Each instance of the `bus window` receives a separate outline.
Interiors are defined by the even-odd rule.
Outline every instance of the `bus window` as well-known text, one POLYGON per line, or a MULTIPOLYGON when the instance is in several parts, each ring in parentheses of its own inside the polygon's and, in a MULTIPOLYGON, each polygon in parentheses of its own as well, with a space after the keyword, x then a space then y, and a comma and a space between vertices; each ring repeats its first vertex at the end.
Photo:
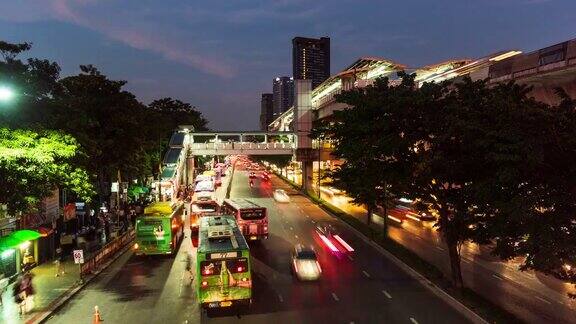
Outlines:
POLYGON ((222 267, 222 262, 225 262, 227 269, 232 273, 243 273, 248 271, 248 262, 246 258, 239 259, 227 260, 223 260, 205 261, 201 262, 201 272, 203 276, 216 275, 220 274, 222 267))
POLYGON ((244 220, 256 220, 264 218, 265 214, 265 211, 263 210, 241 210, 241 218, 244 220))

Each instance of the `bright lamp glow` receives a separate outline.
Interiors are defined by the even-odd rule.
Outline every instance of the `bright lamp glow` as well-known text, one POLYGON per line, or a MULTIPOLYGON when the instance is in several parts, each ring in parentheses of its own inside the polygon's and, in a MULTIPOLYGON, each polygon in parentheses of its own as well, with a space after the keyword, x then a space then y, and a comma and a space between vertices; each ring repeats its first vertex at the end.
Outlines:
POLYGON ((31 242, 30 241, 26 241, 24 242, 19 245, 20 249, 24 249, 22 250, 26 249, 30 246, 31 242))
POLYGON ((2 86, 0 86, 0 101, 9 101, 13 99, 14 95, 14 93, 12 89, 8 87, 2 86))
POLYGON ((3 258, 7 258, 9 257, 15 252, 14 249, 8 249, 10 250, 6 250, 1 253, 1 257, 3 258))

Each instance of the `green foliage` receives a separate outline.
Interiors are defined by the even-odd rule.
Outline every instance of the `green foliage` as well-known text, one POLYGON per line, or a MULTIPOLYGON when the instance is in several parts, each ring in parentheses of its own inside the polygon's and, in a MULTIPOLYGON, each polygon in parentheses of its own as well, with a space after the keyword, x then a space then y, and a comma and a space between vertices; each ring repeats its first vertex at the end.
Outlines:
POLYGON ((332 141, 336 147, 333 154, 345 161, 340 168, 330 174, 335 186, 347 191, 357 203, 376 205, 398 196, 422 200, 427 209, 440 216, 436 224, 448 246, 454 285, 461 288, 460 245, 470 240, 480 243, 495 243, 494 253, 505 259, 527 255, 523 267, 551 273, 573 282, 576 276, 562 265, 576 265, 576 241, 573 234, 576 230, 576 167, 572 162, 576 157, 576 117, 575 102, 559 91, 562 102, 556 107, 550 107, 528 97, 529 88, 512 83, 488 87, 485 82, 466 79, 458 83, 425 84, 420 88, 415 87, 412 75, 401 74, 402 84, 390 88, 386 79, 377 80, 374 85, 342 93, 337 99, 351 108, 335 112, 332 119, 315 124, 312 137, 332 141), (382 196, 383 187, 391 196, 382 196))
POLYGON ((13 130, 6 128, 0 128, 0 203, 6 204, 12 213, 26 210, 35 205, 43 198, 51 194, 52 190, 57 186, 69 189, 76 193, 83 200, 90 201, 94 193, 88 175, 85 170, 74 166, 72 162, 78 153, 78 144, 72 137, 58 132, 50 131, 39 133, 23 130, 13 130))
POLYGON ((0 63, 0 84, 10 85, 17 93, 16 100, 10 103, 0 103, 0 126, 41 130, 50 129, 57 129, 73 136, 81 147, 82 154, 76 154, 70 163, 86 171, 91 181, 98 183, 97 189, 101 200, 106 199, 109 192, 109 182, 116 179, 119 170, 123 180, 142 179, 156 172, 168 139, 174 129, 180 124, 190 124, 196 129, 205 129, 207 122, 198 111, 189 104, 168 98, 153 102, 149 107, 139 102, 133 94, 123 89, 127 81, 111 80, 92 65, 81 65, 79 74, 60 79, 60 68, 56 63, 38 59, 19 60, 16 56, 30 49, 31 45, 27 43, 15 44, 0 42, 0 53, 4 58, 0 63))

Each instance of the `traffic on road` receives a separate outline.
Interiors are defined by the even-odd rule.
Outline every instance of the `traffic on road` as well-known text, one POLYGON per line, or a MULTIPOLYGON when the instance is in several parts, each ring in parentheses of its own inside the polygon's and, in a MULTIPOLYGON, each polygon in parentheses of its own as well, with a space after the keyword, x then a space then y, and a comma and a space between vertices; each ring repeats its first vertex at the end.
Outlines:
MULTIPOLYGON (((309 323, 323 321, 338 323, 463 323, 480 321, 472 312, 463 312, 453 299, 447 298, 405 270, 395 261, 388 258, 351 229, 332 217, 281 180, 270 174, 270 181, 256 176, 250 186, 250 172, 260 172, 252 162, 246 168, 240 159, 236 164, 234 174, 215 191, 218 208, 201 208, 185 202, 185 237, 172 254, 158 255, 137 255, 141 248, 126 253, 50 318, 49 323, 83 322, 91 313, 94 305, 98 305, 102 318, 111 323, 129 322, 166 323, 218 323, 222 322, 279 323, 309 323), (286 201, 276 199, 278 189, 290 199, 286 201), (194 269, 191 280, 187 280, 190 269, 194 269)), ((138 242, 151 241, 144 238, 138 242)), ((161 251, 169 251, 168 246, 161 251)))

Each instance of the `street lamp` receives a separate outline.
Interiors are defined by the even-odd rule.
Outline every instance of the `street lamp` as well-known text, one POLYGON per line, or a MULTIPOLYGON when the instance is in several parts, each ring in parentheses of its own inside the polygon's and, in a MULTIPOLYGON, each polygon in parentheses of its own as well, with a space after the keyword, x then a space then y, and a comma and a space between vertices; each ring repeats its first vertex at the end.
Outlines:
POLYGON ((14 95, 15 95, 14 92, 11 88, 4 86, 0 86, 0 102, 7 102, 13 99, 14 95))

